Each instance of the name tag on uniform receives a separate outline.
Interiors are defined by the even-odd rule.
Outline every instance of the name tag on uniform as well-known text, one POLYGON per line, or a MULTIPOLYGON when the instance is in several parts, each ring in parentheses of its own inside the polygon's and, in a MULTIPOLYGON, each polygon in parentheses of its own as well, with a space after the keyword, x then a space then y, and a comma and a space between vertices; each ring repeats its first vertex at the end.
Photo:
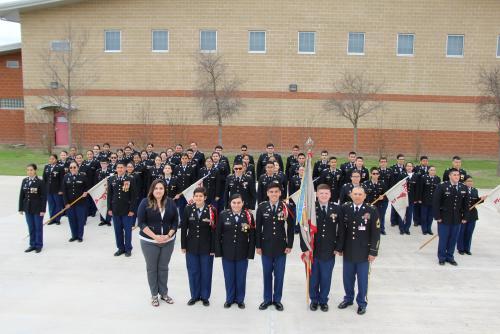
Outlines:
POLYGON ((366 229, 366 226, 362 225, 358 227, 358 230, 363 231, 367 230, 366 229))
POLYGON ((231 225, 231 222, 228 220, 224 222, 224 225, 231 225))
POLYGON ((79 184, 83 183, 83 181, 76 181, 76 183, 80 183, 79 184))
POLYGON ((196 217, 193 216, 189 217, 190 222, 191 221, 194 221, 196 219, 194 218, 196 217))
POLYGON ((208 218, 201 219, 203 220, 201 221, 206 222, 210 223, 212 221, 208 218))
POLYGON ((269 213, 263 213, 264 218, 265 217, 269 217, 269 213))

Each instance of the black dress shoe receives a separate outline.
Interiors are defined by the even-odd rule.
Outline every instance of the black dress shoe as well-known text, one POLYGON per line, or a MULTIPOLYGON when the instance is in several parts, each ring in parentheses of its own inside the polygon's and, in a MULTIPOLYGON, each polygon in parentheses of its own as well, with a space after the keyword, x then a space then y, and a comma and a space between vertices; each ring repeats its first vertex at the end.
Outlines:
POLYGON ((366 313, 366 307, 363 307, 359 306, 357 310, 357 314, 362 315, 366 313))
POLYGON ((127 252, 125 252, 125 257, 130 257, 131 256, 131 252, 129 251, 127 252))
POLYGON ((202 302, 203 306, 204 306, 208 307, 210 304, 209 300, 203 300, 202 298, 202 302))
POLYGON ((326 312, 330 309, 329 308, 328 304, 321 304, 320 307, 321 311, 326 312))
POLYGON ((386 235, 386 232, 385 231, 381 231, 382 236, 383 235, 386 235))
POLYGON ((445 265, 445 261, 439 261, 439 265, 444 266, 445 265))
POLYGON ((56 224, 56 221, 51 221, 51 222, 46 225, 51 225, 56 224))
POLYGON ((75 237, 73 237, 69 239, 69 242, 73 242, 79 239, 75 237))
POLYGON ((37 248, 35 251, 37 253, 39 253, 43 250, 41 248, 37 248))
POLYGON ((198 300, 196 299, 190 299, 187 303, 188 306, 191 306, 195 304, 198 300))
POLYGON ((310 310, 313 311, 317 311, 318 307, 318 303, 316 303, 312 302, 310 305, 310 310))
POLYGON ((464 255, 466 253, 463 251, 459 251, 457 252, 461 255, 464 255))
POLYGON ((404 235, 404 232, 402 231, 400 231, 400 235, 404 235))
POLYGON ((456 266, 458 265, 456 261, 454 260, 447 260, 445 261, 451 264, 451 265, 456 266))
POLYGON ((35 251, 37 249, 34 247, 31 247, 27 248, 24 252, 28 253, 29 252, 35 251))
POLYGON ((435 234, 431 231, 427 233, 430 235, 431 235, 435 234))
POLYGON ((77 239, 79 243, 80 241, 80 243, 83 242, 83 239, 79 238, 77 239))
POLYGON ((349 306, 353 305, 353 303, 352 302, 342 301, 338 306, 339 309, 344 309, 348 307, 349 306))
POLYGON ((428 234, 428 232, 424 232, 421 234, 426 235, 428 234))
POLYGON ((224 308, 226 308, 226 309, 231 307, 232 303, 226 302, 224 304, 224 308))
POLYGON ((106 222, 102 222, 102 221, 97 225, 100 226, 106 225, 106 222))
POLYGON ((112 224, 110 223, 106 223, 107 226, 112 226, 112 224))
POLYGON ((119 256, 126 253, 124 252, 126 251, 120 250, 119 250, 115 252, 114 255, 115 256, 119 256))
POLYGON ((283 311, 284 309, 283 304, 282 306, 281 302, 275 302, 273 303, 277 311, 283 311))
POLYGON ((55 225, 60 225, 60 222, 56 222, 55 225))
POLYGON ((259 310, 265 310, 273 303, 269 302, 262 302, 259 307, 259 310))
POLYGON ((465 254, 470 255, 471 255, 473 254, 469 251, 465 251, 465 254))
POLYGON ((242 303, 238 303, 239 310, 240 309, 245 309, 245 307, 246 307, 244 302, 240 302, 242 303))
POLYGON ((408 231, 405 232, 406 235, 410 235, 410 232, 408 231))

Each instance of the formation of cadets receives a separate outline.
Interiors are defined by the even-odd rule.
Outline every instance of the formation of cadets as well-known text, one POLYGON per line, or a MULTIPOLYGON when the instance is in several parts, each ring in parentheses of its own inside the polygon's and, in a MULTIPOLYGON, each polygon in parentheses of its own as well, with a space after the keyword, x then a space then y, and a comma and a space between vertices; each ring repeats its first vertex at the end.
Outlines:
MULTIPOLYGON (((263 300, 259 307, 262 311, 272 305, 279 311, 285 309, 281 302, 287 254, 291 252, 298 229, 295 224, 295 204, 288 196, 299 190, 307 159, 296 144, 285 161, 270 142, 256 160, 249 154, 247 145, 242 145, 240 154, 235 156, 232 167, 221 146, 216 146, 209 156, 200 151, 194 141, 186 151, 181 144, 157 154, 152 143, 140 152, 131 141, 124 148, 111 152, 109 144, 96 145, 85 153, 86 160, 75 148, 50 156, 40 179, 36 174, 36 164, 27 165, 27 176, 22 183, 18 210, 25 214, 30 234, 30 246, 25 252, 41 252, 43 245, 42 221, 47 201, 51 218, 66 206, 71 233, 70 241, 82 242, 87 217, 96 215, 96 206, 86 191, 108 176, 107 189, 108 215, 100 217, 99 226, 114 226, 117 251, 113 255, 132 256, 132 229, 136 224, 138 213, 141 241, 165 243, 177 234, 177 226, 181 227, 181 251, 185 253, 191 294, 188 306, 200 301, 208 307, 211 290, 213 258, 221 256, 226 287, 226 309, 235 304, 244 309, 247 263, 257 254, 261 257, 263 272, 263 300), (159 182, 164 197, 177 208, 173 220, 167 229, 168 235, 158 235, 153 231, 163 231, 162 226, 148 226, 146 204, 154 202, 159 182), (203 186, 195 190, 192 204, 188 203, 181 193, 203 176, 203 186)), ((477 217, 477 209, 469 210, 481 199, 473 185, 472 177, 462 169, 460 156, 453 157, 451 166, 440 179, 427 156, 421 156, 419 166, 406 161, 403 154, 397 155, 397 163, 389 167, 387 157, 380 157, 378 166, 367 168, 362 157, 350 151, 346 162, 339 165, 338 159, 324 150, 312 168, 317 195, 316 210, 317 226, 310 280, 310 309, 328 311, 328 297, 336 255, 343 256, 343 278, 345 297, 338 307, 342 309, 354 303, 354 282, 358 281, 357 314, 366 312, 369 264, 377 257, 380 234, 386 235, 385 217, 389 204, 384 192, 406 177, 409 199, 409 204, 404 220, 392 209, 390 215, 390 226, 398 226, 401 236, 410 234, 410 225, 419 226, 423 234, 433 235, 432 222, 437 220, 439 233, 438 260, 441 266, 447 262, 455 266, 454 251, 458 244, 458 253, 471 255, 471 239, 477 217)), ((158 297, 153 294, 158 290, 162 299, 172 304, 172 298, 161 294, 160 278, 151 277, 148 263, 148 278, 153 296, 152 305, 159 306, 158 297)), ((300 234, 301 250, 308 256, 308 247, 300 234)), ((60 224, 60 217, 56 217, 49 224, 60 224)))

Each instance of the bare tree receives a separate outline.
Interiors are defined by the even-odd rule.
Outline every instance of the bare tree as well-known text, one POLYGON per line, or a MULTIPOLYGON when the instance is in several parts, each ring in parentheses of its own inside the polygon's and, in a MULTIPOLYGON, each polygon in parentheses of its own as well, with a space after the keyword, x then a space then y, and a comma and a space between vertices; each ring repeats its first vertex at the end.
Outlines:
POLYGON ((334 92, 331 97, 324 105, 324 110, 333 112, 342 117, 347 119, 353 126, 353 148, 356 152, 358 144, 358 127, 360 119, 378 110, 383 108, 383 102, 380 100, 376 100, 376 95, 382 91, 383 83, 377 84, 368 80, 362 72, 350 72, 346 71, 341 74, 341 78, 334 84, 334 92))
POLYGON ((56 112, 60 111, 64 113, 68 121, 68 132, 69 144, 71 145, 73 140, 72 135, 72 125, 71 123, 72 115, 77 109, 76 103, 78 96, 84 95, 85 89, 96 80, 95 71, 87 71, 88 67, 93 59, 85 53, 88 43, 89 37, 88 30, 75 30, 69 22, 59 40, 51 43, 46 50, 41 53, 40 57, 44 65, 45 75, 42 81, 45 88, 45 95, 39 96, 48 105, 47 109, 56 112))
POLYGON ((497 176, 500 176, 500 66, 498 66, 488 69, 481 67, 479 71, 479 77, 477 83, 478 89, 482 97, 477 101, 477 110, 480 121, 489 122, 493 122, 496 124, 498 132, 498 155, 497 157, 499 160, 497 164, 497 176))
POLYGON ((138 104, 135 111, 137 119, 137 124, 141 124, 141 127, 137 134, 138 135, 137 140, 138 147, 146 147, 147 144, 152 141, 153 123, 154 125, 151 109, 151 105, 149 101, 145 101, 141 104, 138 104))
POLYGON ((238 94, 238 91, 242 84, 238 78, 230 76, 226 70, 226 65, 221 55, 210 53, 201 53, 196 56, 198 79, 198 85, 197 89, 202 112, 202 116, 204 120, 213 119, 217 119, 218 129, 218 143, 222 146, 222 134, 223 120, 227 119, 238 113, 244 106, 243 102, 238 94))

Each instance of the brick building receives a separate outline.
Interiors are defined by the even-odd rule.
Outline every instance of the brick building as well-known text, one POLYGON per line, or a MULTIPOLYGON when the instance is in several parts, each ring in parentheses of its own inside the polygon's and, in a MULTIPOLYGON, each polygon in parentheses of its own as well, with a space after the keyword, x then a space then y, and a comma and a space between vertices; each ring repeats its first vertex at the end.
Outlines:
POLYGON ((497 151, 496 125, 478 122, 475 110, 478 92, 475 84, 479 67, 500 66, 500 1, 471 0, 295 1, 208 1, 155 0, 147 1, 120 0, 50 1, 26 0, 0 6, 0 16, 8 20, 20 22, 22 27, 25 110, 25 142, 30 145, 40 144, 40 126, 50 129, 62 125, 40 98, 48 89, 40 83, 48 80, 40 56, 41 52, 50 48, 64 52, 65 27, 71 22, 72 29, 88 32, 86 54, 94 60, 87 72, 98 78, 81 93, 71 119, 73 141, 81 144, 108 141, 117 147, 132 138, 138 142, 153 141, 160 147, 190 140, 198 141, 200 147, 209 148, 217 141, 216 122, 203 120, 195 90, 197 77, 194 55, 200 52, 215 52, 223 56, 229 71, 244 81, 241 91, 246 108, 224 124, 224 148, 235 149, 243 142, 256 149, 272 140, 280 149, 286 149, 312 135, 318 147, 324 147, 336 152, 345 152, 352 147, 352 129, 345 119, 324 111, 323 107, 342 71, 362 71, 373 82, 384 82, 384 92, 374 98, 385 100, 383 111, 360 120, 359 150, 365 153, 383 152, 389 154, 401 151, 410 154, 418 150, 436 155, 462 154, 493 157, 497 151), (39 115, 47 113, 49 123, 40 125, 39 115))
POLYGON ((24 143, 24 106, 23 95, 21 43, 0 46, 0 143, 5 144, 20 143, 24 143))

